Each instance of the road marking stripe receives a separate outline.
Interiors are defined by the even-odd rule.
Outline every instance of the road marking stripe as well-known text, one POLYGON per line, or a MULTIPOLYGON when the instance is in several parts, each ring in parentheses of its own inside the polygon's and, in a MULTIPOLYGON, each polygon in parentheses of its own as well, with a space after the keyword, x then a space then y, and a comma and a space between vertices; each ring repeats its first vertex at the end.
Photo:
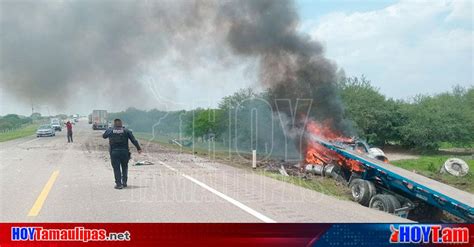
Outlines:
MULTIPOLYGON (((189 180, 207 190, 227 201, 238 207, 248 213, 261 220, 266 223, 276 223, 276 221, 262 214, 242 203, 222 193, 215 189, 196 179, 190 176, 183 173, 180 175, 189 180)), ((171 170, 176 172, 178 171, 174 168, 160 161, 159 163, 171 170)))
POLYGON ((38 215, 50 191, 53 185, 59 174, 59 170, 55 170, 57 171, 54 171, 38 197, 30 211, 29 210, 28 216, 33 216, 33 217, 38 215))
POLYGON ((175 172, 176 172, 178 171, 174 168, 168 165, 163 162, 159 161, 161 162, 158 162, 167 168, 175 172))

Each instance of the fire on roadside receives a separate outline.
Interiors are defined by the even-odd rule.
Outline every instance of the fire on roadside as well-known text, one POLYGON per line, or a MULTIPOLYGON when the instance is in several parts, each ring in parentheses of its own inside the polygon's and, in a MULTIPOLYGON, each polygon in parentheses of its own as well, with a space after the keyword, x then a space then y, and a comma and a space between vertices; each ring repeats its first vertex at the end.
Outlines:
MULTIPOLYGON (((316 142, 310 138, 305 138, 305 149, 303 150, 303 154, 305 158, 304 162, 305 164, 322 165, 333 164, 341 166, 346 168, 352 172, 361 172, 363 171, 362 167, 358 161, 346 158, 332 150, 331 150, 316 142)), ((341 135, 331 129, 331 125, 328 121, 320 123, 310 119, 306 126, 306 133, 332 142, 349 142, 353 139, 341 135)))

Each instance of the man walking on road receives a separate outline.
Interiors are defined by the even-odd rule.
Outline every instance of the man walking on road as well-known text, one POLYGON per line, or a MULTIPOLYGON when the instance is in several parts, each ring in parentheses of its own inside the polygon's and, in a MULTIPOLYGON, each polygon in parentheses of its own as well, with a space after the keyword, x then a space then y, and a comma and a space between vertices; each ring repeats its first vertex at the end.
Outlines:
POLYGON ((73 141, 72 125, 70 121, 67 121, 66 125, 67 131, 67 135, 68 143, 72 143, 73 141))
POLYGON ((139 154, 141 154, 142 150, 138 142, 133 135, 131 131, 123 127, 121 119, 115 119, 113 128, 107 129, 103 135, 104 140, 105 139, 109 138, 109 147, 111 162, 114 172, 115 182, 116 184, 115 189, 122 189, 123 187, 127 187, 128 169, 128 162, 130 158, 130 153, 128 143, 129 139, 137 149, 139 154))

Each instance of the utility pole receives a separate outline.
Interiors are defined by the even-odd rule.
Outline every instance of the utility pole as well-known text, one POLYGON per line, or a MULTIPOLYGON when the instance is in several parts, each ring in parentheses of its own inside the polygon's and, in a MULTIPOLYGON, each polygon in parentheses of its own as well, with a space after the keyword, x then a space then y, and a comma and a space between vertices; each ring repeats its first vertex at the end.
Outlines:
POLYGON ((33 116, 34 111, 34 107, 33 102, 32 93, 30 92, 29 96, 30 96, 31 110, 32 111, 31 113, 33 116))

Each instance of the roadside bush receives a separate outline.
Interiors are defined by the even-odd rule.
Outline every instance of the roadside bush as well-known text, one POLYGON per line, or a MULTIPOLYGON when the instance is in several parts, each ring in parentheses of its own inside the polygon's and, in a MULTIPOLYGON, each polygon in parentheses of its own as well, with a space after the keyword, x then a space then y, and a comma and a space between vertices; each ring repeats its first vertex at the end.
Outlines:
POLYGON ((0 118, 0 131, 3 131, 18 128, 25 124, 32 123, 32 119, 28 117, 21 116, 14 114, 9 114, 0 118))
POLYGON ((474 108, 470 102, 473 102, 473 88, 467 90, 460 87, 455 87, 452 92, 445 93, 434 96, 418 96, 413 103, 404 105, 403 109, 403 113, 406 117, 407 121, 404 125, 400 127, 401 139, 401 143, 405 146, 422 150, 437 150, 442 142, 447 142, 452 143, 456 146, 470 146, 474 141, 474 108))

